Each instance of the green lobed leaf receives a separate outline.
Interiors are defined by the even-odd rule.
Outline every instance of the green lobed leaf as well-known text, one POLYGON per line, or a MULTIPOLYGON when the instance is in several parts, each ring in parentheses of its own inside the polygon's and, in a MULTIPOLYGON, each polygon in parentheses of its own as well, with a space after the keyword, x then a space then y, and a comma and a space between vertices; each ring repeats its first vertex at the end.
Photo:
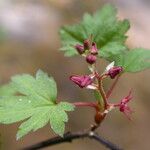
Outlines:
POLYGON ((26 74, 21 75, 17 75, 13 77, 12 76, 12 81, 15 85, 18 91, 19 92, 25 95, 27 95, 31 96, 36 99, 36 98, 42 101, 49 102, 56 102, 57 90, 56 84, 53 78, 52 77, 48 77, 48 75, 40 70, 39 70, 36 75, 36 78, 33 77, 33 76, 26 74))
POLYGON ((62 106, 63 102, 60 103, 54 106, 46 106, 44 107, 40 110, 37 109, 36 113, 33 114, 31 118, 26 121, 27 122, 22 123, 17 134, 17 139, 21 138, 23 136, 32 130, 35 131, 40 128, 44 126, 49 122, 50 122, 51 127, 55 133, 61 136, 63 136, 65 129, 65 122, 69 121, 68 120, 68 117, 65 111, 72 111, 74 110, 74 106, 68 103, 65 104, 68 105, 69 109, 65 110, 62 106))
POLYGON ((16 93, 16 89, 14 87, 12 83, 8 83, 10 84, 6 84, 0 87, 0 96, 8 95, 12 95, 16 93))
POLYGON ((55 133, 60 135, 62 137, 65 129, 65 124, 68 120, 68 115, 67 117, 66 111, 71 111, 75 110, 73 105, 66 102, 61 102, 57 104, 56 100, 57 96, 57 89, 56 84, 53 78, 48 76, 47 74, 40 70, 37 73, 35 78, 32 76, 27 74, 19 75, 12 77, 12 84, 15 88, 21 95, 17 96, 10 95, 4 96, 4 95, 0 97, 0 123, 7 124, 8 124, 28 119, 25 121, 20 125, 19 130, 17 134, 17 139, 19 139, 26 134, 31 131, 35 131, 40 128, 44 126, 48 123, 50 123, 51 127, 55 133))
POLYGON ((99 54, 100 57, 104 57, 105 58, 110 57, 111 53, 119 54, 126 50, 124 43, 126 39, 127 38, 125 34, 128 30, 130 26, 128 20, 118 21, 116 16, 117 14, 116 8, 115 8, 111 5, 105 5, 101 10, 96 12, 94 15, 86 14, 84 15, 83 19, 79 24, 70 26, 66 26, 62 27, 60 31, 60 35, 62 42, 62 47, 60 50, 64 51, 66 56, 73 56, 77 54, 78 54, 75 49, 73 45, 80 44, 92 34, 93 36, 93 41, 97 43, 98 49, 100 49, 99 54))
POLYGON ((150 50, 148 50, 141 48, 136 48, 134 49, 129 51, 123 54, 117 56, 113 58, 110 59, 113 61, 115 61, 115 65, 121 66, 123 67, 125 72, 137 72, 150 68, 150 50))
POLYGON ((108 61, 111 56, 112 58, 125 52, 127 49, 124 45, 117 42, 111 42, 106 45, 107 46, 102 47, 100 53, 99 52, 100 57, 106 58, 108 61))

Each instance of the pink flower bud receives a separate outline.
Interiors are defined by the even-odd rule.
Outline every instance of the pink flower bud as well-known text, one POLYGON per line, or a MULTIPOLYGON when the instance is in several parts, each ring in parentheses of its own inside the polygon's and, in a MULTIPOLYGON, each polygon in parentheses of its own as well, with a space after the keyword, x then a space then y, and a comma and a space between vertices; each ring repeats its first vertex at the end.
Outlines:
POLYGON ((79 54, 83 54, 85 51, 83 46, 79 44, 78 43, 75 47, 79 54))
POLYGON ((87 75, 77 76, 78 75, 74 76, 71 76, 70 79, 72 81, 76 84, 81 88, 87 87, 87 86, 92 84, 93 81, 91 77, 87 75))
POLYGON ((86 56, 86 61, 90 64, 94 64, 96 61, 97 57, 94 55, 89 54, 91 55, 86 56))
POLYGON ((91 54, 96 55, 98 54, 98 51, 97 46, 95 42, 94 43, 93 41, 92 46, 90 50, 91 54))
POLYGON ((111 68, 108 70, 108 74, 112 80, 113 79, 119 74, 119 73, 123 71, 123 68, 119 66, 115 66, 111 68))
POLYGON ((84 42, 84 50, 89 50, 90 48, 90 42, 87 38, 86 40, 84 40, 83 44, 84 42))

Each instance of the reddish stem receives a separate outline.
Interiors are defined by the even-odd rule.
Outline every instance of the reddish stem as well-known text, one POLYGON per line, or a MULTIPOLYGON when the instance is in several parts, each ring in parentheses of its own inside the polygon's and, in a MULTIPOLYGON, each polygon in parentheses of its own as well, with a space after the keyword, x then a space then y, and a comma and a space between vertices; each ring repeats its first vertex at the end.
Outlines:
POLYGON ((107 76, 104 74, 101 76, 100 77, 98 73, 95 73, 98 81, 98 89, 104 101, 105 108, 106 110, 108 105, 107 102, 107 98, 105 92, 103 88, 103 84, 102 80, 107 76))
POLYGON ((77 102, 73 103, 73 104, 78 107, 83 106, 84 106, 87 107, 85 106, 96 108, 94 109, 98 110, 98 105, 96 103, 90 102, 77 102))
POLYGON ((118 75, 112 85, 108 91, 106 95, 107 100, 108 99, 112 93, 112 92, 114 89, 121 75, 122 74, 118 75))

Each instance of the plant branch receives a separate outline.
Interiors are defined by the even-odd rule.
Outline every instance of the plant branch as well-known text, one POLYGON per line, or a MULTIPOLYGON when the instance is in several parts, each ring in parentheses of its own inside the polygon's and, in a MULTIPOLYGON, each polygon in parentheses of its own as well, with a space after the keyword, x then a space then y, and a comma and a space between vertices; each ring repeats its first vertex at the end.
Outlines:
POLYGON ((123 150, 109 141, 107 140, 106 140, 100 136, 96 133, 92 131, 88 132, 79 132, 73 133, 69 132, 63 135, 65 136, 63 138, 59 136, 52 138, 36 144, 22 149, 23 150, 37 150, 41 149, 45 147, 51 146, 59 144, 66 142, 71 142, 76 139, 88 138, 93 139, 100 143, 111 150, 123 150))
POLYGON ((72 104, 78 107, 83 106, 85 106, 86 108, 86 106, 95 108, 97 111, 98 107, 97 104, 92 102, 76 102, 72 103, 72 104))
POLYGON ((108 91, 106 95, 107 100, 108 99, 112 93, 112 92, 117 84, 119 79, 121 75, 120 73, 116 78, 115 80, 108 91))
POLYGON ((96 133, 95 133, 90 137, 93 139, 97 141, 103 145, 111 150, 123 150, 123 149, 118 147, 118 146, 103 138, 96 133))

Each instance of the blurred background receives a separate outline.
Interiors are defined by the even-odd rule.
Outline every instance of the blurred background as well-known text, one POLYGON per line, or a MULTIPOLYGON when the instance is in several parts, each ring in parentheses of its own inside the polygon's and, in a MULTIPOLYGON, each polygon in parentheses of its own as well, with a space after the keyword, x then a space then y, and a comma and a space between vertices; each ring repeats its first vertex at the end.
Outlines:
MULTIPOLYGON (((36 71, 40 68, 53 76, 57 82, 58 86, 59 99, 67 99, 69 102, 93 99, 93 95, 85 90, 81 90, 69 81, 68 77, 73 74, 81 74, 87 72, 86 63, 79 57, 67 58, 63 56, 63 53, 58 51, 61 45, 58 32, 61 25, 77 23, 85 12, 94 12, 106 3, 111 3, 115 4, 119 11, 118 18, 128 18, 131 23, 131 28, 128 33, 129 37, 127 43, 131 47, 139 47, 150 48, 150 43, 149 39, 150 33, 150 1, 148 0, 68 0, 5 0, 0 0, 0 83, 1 85, 9 81, 11 76, 16 74, 25 73, 35 74, 36 71)), ((119 145, 127 150, 150 150, 150 134, 149 130, 150 124, 150 77, 150 70, 148 70, 135 74, 127 74, 123 75, 112 97, 113 100, 118 100, 127 95, 129 90, 133 89, 134 100, 130 103, 134 110, 133 121, 128 121, 122 114, 117 111, 111 112, 98 130, 98 133, 107 139, 119 145)), ((0 125, 0 132, 1 150, 16 150, 25 147, 54 136, 54 134, 50 129, 49 125, 33 133, 29 134, 19 141, 15 141, 15 137, 19 124, 7 125, 0 125)), ((78 131, 89 127, 89 126, 93 121, 93 110, 86 108, 78 109, 72 113, 68 125, 67 123, 66 131, 78 131)), ((52 147, 45 148, 45 150, 105 150, 104 147, 92 140, 85 139, 83 140, 77 140, 70 144, 66 143, 52 147)), ((100 70, 104 69, 106 62, 100 61, 100 70)), ((105 81, 106 88, 107 90, 109 81, 105 81)))

